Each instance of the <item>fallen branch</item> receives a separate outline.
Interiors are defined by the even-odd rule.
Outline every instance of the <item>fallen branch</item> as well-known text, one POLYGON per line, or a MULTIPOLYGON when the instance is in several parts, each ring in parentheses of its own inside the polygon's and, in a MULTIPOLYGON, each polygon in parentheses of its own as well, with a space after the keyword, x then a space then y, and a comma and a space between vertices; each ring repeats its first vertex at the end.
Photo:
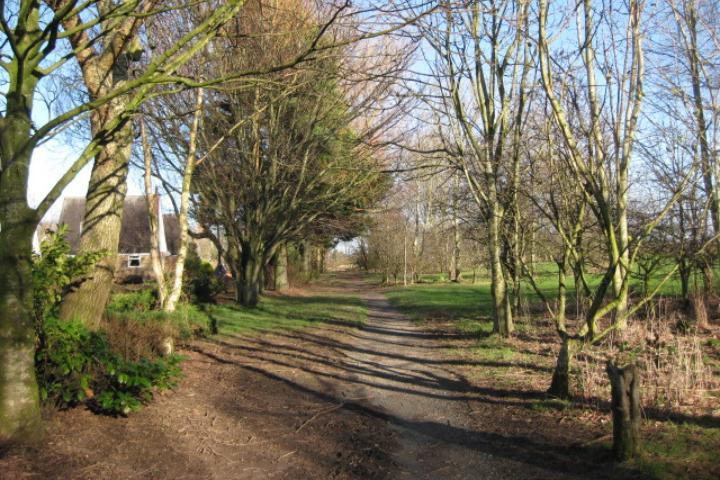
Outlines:
POLYGON ((307 425, 313 421, 317 418, 333 411, 341 408, 346 405, 345 400, 339 404, 329 407, 318 412, 310 418, 301 424, 295 431, 296 434, 307 425))
POLYGON ((584 448, 610 439, 613 437, 613 433, 608 433, 610 434, 603 435, 592 440, 583 443, 577 444, 577 447, 584 448))

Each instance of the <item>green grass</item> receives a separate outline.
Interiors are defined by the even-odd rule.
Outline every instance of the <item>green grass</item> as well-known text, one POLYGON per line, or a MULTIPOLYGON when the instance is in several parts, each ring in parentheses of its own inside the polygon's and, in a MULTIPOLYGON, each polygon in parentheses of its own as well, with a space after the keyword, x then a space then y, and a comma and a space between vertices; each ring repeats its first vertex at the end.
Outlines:
POLYGON ((684 478, 700 479, 707 480, 720 478, 720 464, 718 457, 720 450, 720 429, 685 424, 679 425, 669 423, 645 439, 641 455, 632 463, 656 480, 666 480, 684 478))
MULTIPOLYGON (((387 292, 387 296, 396 307, 418 321, 435 317, 465 319, 478 319, 489 318, 492 313, 491 293, 487 272, 481 272, 476 283, 471 283, 472 272, 463 272, 461 283, 449 283, 445 273, 420 275, 420 283, 407 287, 395 287, 387 292)), ((535 265, 535 281, 538 288, 548 299, 553 299, 557 292, 557 265, 547 262, 535 265)), ((658 295, 672 296, 680 294, 680 283, 677 275, 673 275, 659 290, 658 295)), ((525 279, 522 286, 524 295, 531 304, 540 302, 540 297, 525 279)), ((671 266, 662 266, 655 274, 649 283, 649 288, 653 290, 670 270, 671 266)), ((566 282, 568 290, 568 305, 573 304, 575 287, 571 274, 566 282)), ((602 276, 594 274, 586 274, 590 287, 596 287, 602 276)), ((642 286, 641 280, 633 275, 630 287, 638 292, 642 286)))
POLYGON ((207 312, 216 320, 220 335, 242 335, 251 336, 274 330, 294 330, 331 322, 349 326, 359 326, 365 321, 367 314, 366 306, 360 298, 344 295, 327 294, 318 296, 304 297, 276 296, 263 298, 257 308, 250 309, 231 305, 220 305, 209 307, 207 312))
MULTIPOLYGON (((394 288, 386 292, 387 297, 394 306, 412 318, 420 321, 435 317, 456 319, 475 320, 481 317, 490 318, 492 305, 489 286, 488 282, 475 284, 453 284, 449 283, 429 284, 418 284, 406 288, 402 287, 394 288)), ((465 328, 475 328, 468 324, 465 328)))

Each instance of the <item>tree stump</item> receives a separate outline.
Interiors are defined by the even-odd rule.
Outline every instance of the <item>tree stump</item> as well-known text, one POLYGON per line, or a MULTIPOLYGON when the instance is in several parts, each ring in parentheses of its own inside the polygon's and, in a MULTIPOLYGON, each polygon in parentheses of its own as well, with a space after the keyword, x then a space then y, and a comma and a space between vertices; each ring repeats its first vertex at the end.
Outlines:
POLYGON ((608 361, 606 369, 611 384, 612 398, 613 432, 613 456, 618 461, 625 461, 635 456, 640 449, 640 422, 641 418, 640 405, 639 375, 636 366, 631 364, 623 367, 616 366, 612 361, 608 361))

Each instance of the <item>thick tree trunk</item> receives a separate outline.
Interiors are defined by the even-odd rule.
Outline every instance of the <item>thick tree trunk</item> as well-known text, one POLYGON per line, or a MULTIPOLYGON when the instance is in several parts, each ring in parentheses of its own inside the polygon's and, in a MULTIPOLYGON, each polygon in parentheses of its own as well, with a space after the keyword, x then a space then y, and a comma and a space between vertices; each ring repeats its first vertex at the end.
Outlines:
MULTIPOLYGON (((40 424, 40 405, 34 365, 35 335, 32 311, 32 240, 37 221, 36 213, 28 207, 26 189, 33 146, 29 140, 32 129, 31 117, 33 96, 38 77, 28 72, 22 84, 11 85, 5 96, 5 115, 0 117, 0 444, 37 434, 40 424)), ((37 28, 37 21, 33 21, 27 28, 37 28)))
MULTIPOLYGON (((101 319, 108 300, 114 279, 124 204, 127 188, 127 176, 134 138, 132 123, 128 114, 130 97, 126 94, 116 97, 91 112, 90 119, 91 132, 94 138, 104 138, 103 147, 95 157, 87 194, 80 243, 80 252, 107 251, 107 256, 97 263, 91 276, 64 299, 60 314, 63 319, 78 318, 92 328, 96 328, 101 319), (124 115, 116 129, 111 126, 124 115)), ((82 36, 72 36, 70 40, 82 72, 83 81, 91 99, 97 99, 107 95, 128 80, 130 73, 130 62, 142 54, 142 45, 135 37, 139 24, 136 19, 129 18, 116 24, 112 31, 105 31, 107 40, 98 51, 91 45, 82 44, 82 36)), ((110 15, 111 4, 102 2, 97 6, 103 15, 110 15)))
POLYGON ((259 301, 261 287, 263 263, 259 253, 259 248, 254 248, 249 242, 243 245, 239 275, 236 281, 236 302, 247 307, 256 307, 259 301))
POLYGON ((63 319, 79 319, 92 328, 96 328, 101 319, 111 291, 115 273, 124 202, 127 189, 126 181, 132 144, 132 128, 129 122, 116 137, 116 141, 108 144, 96 158, 93 166, 86 203, 80 243, 80 252, 107 251, 107 255, 96 264, 91 276, 65 298, 62 305, 60 314, 63 319))
MULTIPOLYGON (((96 264, 92 274, 78 289, 70 293, 63 302, 60 314, 63 319, 77 318, 92 328, 96 328, 101 319, 110 294, 114 278, 122 220, 123 207, 127 189, 127 176, 133 141, 133 131, 131 122, 126 122, 95 158, 88 189, 80 242, 80 252, 87 252, 105 250, 109 254, 96 264)), ((91 119, 93 135, 97 135, 104 129, 106 124, 114 120, 125 109, 124 99, 117 99, 93 112, 91 119)))
POLYGON ((12 206, 3 208, 0 218, 4 219, 0 233, 0 444, 13 440, 17 440, 36 433, 40 423, 40 409, 34 361, 35 343, 35 332, 33 327, 31 277, 32 234, 35 223, 24 206, 18 205, 19 209, 16 214, 10 213, 12 206))
POLYGON ((640 408, 639 373, 634 365, 629 365, 621 368, 608 361, 606 370, 610 380, 612 396, 613 432, 613 455, 617 461, 625 461, 635 456, 640 449, 640 427, 641 415, 640 408))

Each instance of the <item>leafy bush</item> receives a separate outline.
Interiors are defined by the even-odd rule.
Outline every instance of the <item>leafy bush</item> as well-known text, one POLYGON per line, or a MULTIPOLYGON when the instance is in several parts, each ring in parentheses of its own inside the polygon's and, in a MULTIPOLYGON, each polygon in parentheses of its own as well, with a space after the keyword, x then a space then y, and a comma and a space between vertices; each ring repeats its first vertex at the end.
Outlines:
MULTIPOLYGON (((105 333, 92 331, 78 321, 61 321, 56 318, 62 297, 74 286, 80 283, 94 265, 106 253, 100 252, 70 256, 70 247, 65 238, 66 229, 62 226, 57 232, 49 233, 41 245, 41 254, 33 257, 33 296, 38 342, 36 350, 36 369, 42 399, 62 408, 84 403, 96 410, 109 413, 126 415, 151 399, 154 391, 172 387, 181 373, 179 356, 171 356, 166 359, 129 361, 114 350, 105 333)), ((151 290, 116 299, 115 308, 143 310, 154 301, 151 290)))
POLYGON ((184 284, 184 291, 191 303, 214 303, 217 295, 224 290, 222 281, 216 274, 211 264, 203 261, 198 255, 195 248, 190 248, 185 261, 184 272, 185 279, 184 284))
POLYGON ((117 293, 112 296, 106 309, 111 312, 147 312, 153 310, 157 304, 157 292, 152 289, 145 289, 134 292, 117 293))
POLYGON ((70 246, 65 237, 67 228, 64 224, 55 232, 49 231, 46 237, 40 245, 41 254, 33 256, 33 270, 32 274, 34 309, 36 319, 39 323, 44 317, 56 315, 63 296, 73 287, 79 285, 97 261, 105 255, 104 251, 82 253, 74 256, 70 255, 70 246))
POLYGON ((81 323, 76 321, 68 322, 50 318, 45 321, 45 344, 36 353, 36 365, 40 386, 41 398, 60 407, 68 407, 84 402, 93 409, 106 413, 126 415, 152 399, 154 390, 173 388, 181 372, 179 364, 183 358, 174 354, 166 359, 129 361, 113 351, 105 333, 91 331, 81 323))

